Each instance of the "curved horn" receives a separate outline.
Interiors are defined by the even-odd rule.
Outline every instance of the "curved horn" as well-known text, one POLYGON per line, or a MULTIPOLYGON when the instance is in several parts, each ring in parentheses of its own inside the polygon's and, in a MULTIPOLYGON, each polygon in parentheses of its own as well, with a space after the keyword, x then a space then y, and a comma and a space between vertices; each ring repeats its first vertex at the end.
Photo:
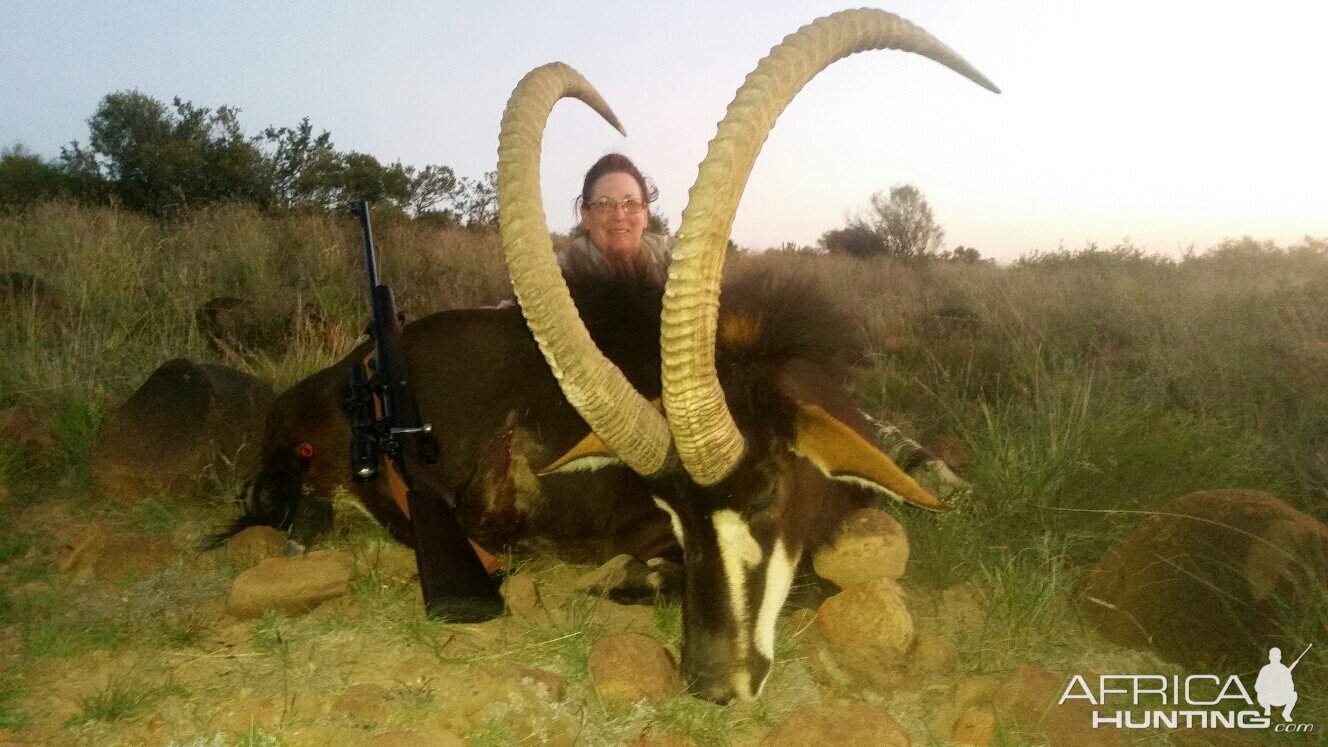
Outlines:
POLYGON ((550 63, 529 72, 512 93, 502 119, 499 147, 498 192, 500 230, 513 286, 529 327, 567 399, 610 448, 636 472, 649 476, 658 472, 666 460, 672 440, 663 416, 633 388, 619 369, 598 350, 581 321, 555 258, 543 209, 539 182, 542 135, 551 109, 563 97, 579 98, 598 112, 621 133, 623 129, 603 99, 581 75, 563 63, 550 63))
POLYGON ((721 276, 726 247, 738 204, 756 158, 779 114, 806 83, 830 64, 856 52, 883 48, 910 51, 930 58, 996 93, 1000 90, 954 52, 926 32, 887 12, 864 9, 839 12, 819 19, 788 36, 768 54, 744 80, 710 144, 684 210, 664 301, 661 335, 663 401, 679 457, 696 482, 705 486, 722 480, 741 459, 745 446, 725 401, 715 370, 715 342, 721 276))

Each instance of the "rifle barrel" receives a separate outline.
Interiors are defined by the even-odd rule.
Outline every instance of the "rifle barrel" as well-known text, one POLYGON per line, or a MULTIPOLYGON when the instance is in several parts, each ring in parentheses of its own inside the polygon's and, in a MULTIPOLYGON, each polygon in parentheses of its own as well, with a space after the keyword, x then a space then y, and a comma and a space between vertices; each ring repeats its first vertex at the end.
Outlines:
POLYGON ((1313 646, 1312 642, 1302 653, 1291 665, 1288 669, 1288 671, 1294 670, 1294 669, 1313 646))
POLYGON ((376 255, 373 241, 369 205, 367 201, 362 199, 352 203, 352 210, 359 219, 362 231, 362 241, 365 253, 365 263, 368 280, 368 284, 371 298, 378 284, 376 255))

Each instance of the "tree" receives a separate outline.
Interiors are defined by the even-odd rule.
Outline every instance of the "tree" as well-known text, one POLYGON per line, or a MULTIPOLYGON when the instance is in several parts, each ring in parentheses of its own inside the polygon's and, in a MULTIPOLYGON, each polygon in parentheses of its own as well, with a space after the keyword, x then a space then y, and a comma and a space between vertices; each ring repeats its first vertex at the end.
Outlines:
POLYGON ((472 228, 496 228, 498 224, 497 201, 497 171, 486 172, 482 179, 474 180, 462 176, 455 201, 456 210, 463 219, 466 226, 472 228))
POLYGON ((883 244, 883 253, 888 256, 904 259, 923 259, 934 258, 938 255, 945 233, 936 223, 929 205, 919 190, 911 185, 897 185, 890 189, 888 198, 880 191, 871 196, 872 215, 869 220, 872 228, 883 244))
POLYGON ((949 252, 945 257, 952 261, 969 264, 975 264, 983 261, 980 252, 975 247, 959 246, 949 252))
POLYGON ((76 142, 61 151, 67 169, 74 173, 103 175, 125 206, 165 215, 191 204, 235 199, 264 202, 271 198, 265 160, 254 144, 245 138, 238 122, 238 109, 222 106, 214 111, 174 98, 172 111, 161 102, 137 91, 122 91, 106 95, 89 121, 89 141, 86 149, 76 142))
MULTIPOLYGON (((876 192, 870 197, 871 210, 859 217, 848 216, 845 227, 825 232, 820 238, 820 246, 826 250, 860 257, 885 256, 901 259, 932 259, 950 256, 940 251, 945 233, 936 223, 930 208, 920 191, 912 185, 897 185, 889 190, 888 198, 883 192, 876 192)), ((965 250, 962 259, 973 261, 965 250)))
POLYGON ((330 132, 324 131, 315 137, 309 120, 306 116, 295 128, 268 126, 256 140, 272 149, 267 158, 269 186, 276 204, 287 209, 323 203, 313 192, 315 183, 331 181, 319 176, 320 171, 325 171, 336 161, 336 153, 332 146, 330 132))
POLYGON ((69 195, 74 191, 70 175, 57 164, 48 163, 19 144, 0 150, 0 205, 24 205, 43 200, 53 199, 69 195))
POLYGON ((871 227, 861 221, 851 220, 845 228, 831 230, 822 234, 819 240, 820 247, 831 253, 843 253, 858 257, 878 256, 884 253, 884 242, 871 227))
POLYGON ((452 169, 446 166, 429 165, 411 177, 409 188, 410 193, 408 205, 412 213, 417 216, 432 211, 441 203, 446 203, 454 200, 458 189, 458 181, 452 169))

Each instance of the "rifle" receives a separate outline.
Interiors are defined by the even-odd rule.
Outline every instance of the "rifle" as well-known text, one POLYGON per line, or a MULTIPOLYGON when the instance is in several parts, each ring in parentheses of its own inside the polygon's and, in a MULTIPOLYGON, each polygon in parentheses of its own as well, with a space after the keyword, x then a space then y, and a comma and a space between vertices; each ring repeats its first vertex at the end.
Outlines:
POLYGON ((353 478, 362 483, 378 478, 380 453, 386 456, 406 486, 406 501, 413 530, 419 577, 427 616, 451 622, 479 622, 503 614, 503 600, 454 515, 456 496, 435 481, 422 464, 436 462, 440 451, 429 423, 421 423, 417 405, 407 382, 405 360, 401 342, 401 322, 391 288, 378 283, 377 266, 367 201, 356 201, 351 208, 361 224, 373 319, 368 330, 374 345, 374 371, 370 378, 358 362, 351 368, 347 406, 353 423, 350 454, 353 478))

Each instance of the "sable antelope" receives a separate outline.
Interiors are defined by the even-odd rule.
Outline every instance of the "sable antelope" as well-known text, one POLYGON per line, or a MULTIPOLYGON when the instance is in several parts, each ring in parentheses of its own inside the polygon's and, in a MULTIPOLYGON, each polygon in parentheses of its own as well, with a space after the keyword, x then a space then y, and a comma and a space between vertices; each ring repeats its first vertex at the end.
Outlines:
MULTIPOLYGON (((625 552, 657 570, 679 563, 683 590, 682 673, 694 693, 718 702, 756 697, 772 665, 775 621, 801 562, 831 537, 846 515, 884 495, 935 511, 945 508, 867 440, 866 424, 844 388, 845 359, 855 350, 851 325, 808 280, 755 275, 721 283, 724 250, 742 189, 774 120, 801 87, 830 63, 859 50, 886 48, 920 52, 991 90, 997 89, 961 58, 925 32, 887 13, 860 9, 822 18, 786 38, 749 74, 719 126, 690 194, 666 288, 642 288, 605 280, 566 284, 552 252, 538 185, 541 136, 550 110, 561 97, 579 98, 621 130, 607 104, 579 74, 558 62, 534 70, 515 88, 503 118, 499 151, 500 225, 512 280, 525 322, 515 308, 443 312, 406 325, 403 340, 422 415, 434 424, 444 457, 434 468, 459 497, 461 522, 480 541, 500 542, 535 533, 588 549, 602 558, 625 552)), ((412 540, 402 509, 384 492, 350 483, 347 459, 346 368, 364 353, 356 350, 344 361, 297 384, 274 404, 264 441, 265 466, 251 495, 258 515, 277 516, 303 541, 331 518, 326 502, 304 498, 345 485, 404 543, 412 540)))

